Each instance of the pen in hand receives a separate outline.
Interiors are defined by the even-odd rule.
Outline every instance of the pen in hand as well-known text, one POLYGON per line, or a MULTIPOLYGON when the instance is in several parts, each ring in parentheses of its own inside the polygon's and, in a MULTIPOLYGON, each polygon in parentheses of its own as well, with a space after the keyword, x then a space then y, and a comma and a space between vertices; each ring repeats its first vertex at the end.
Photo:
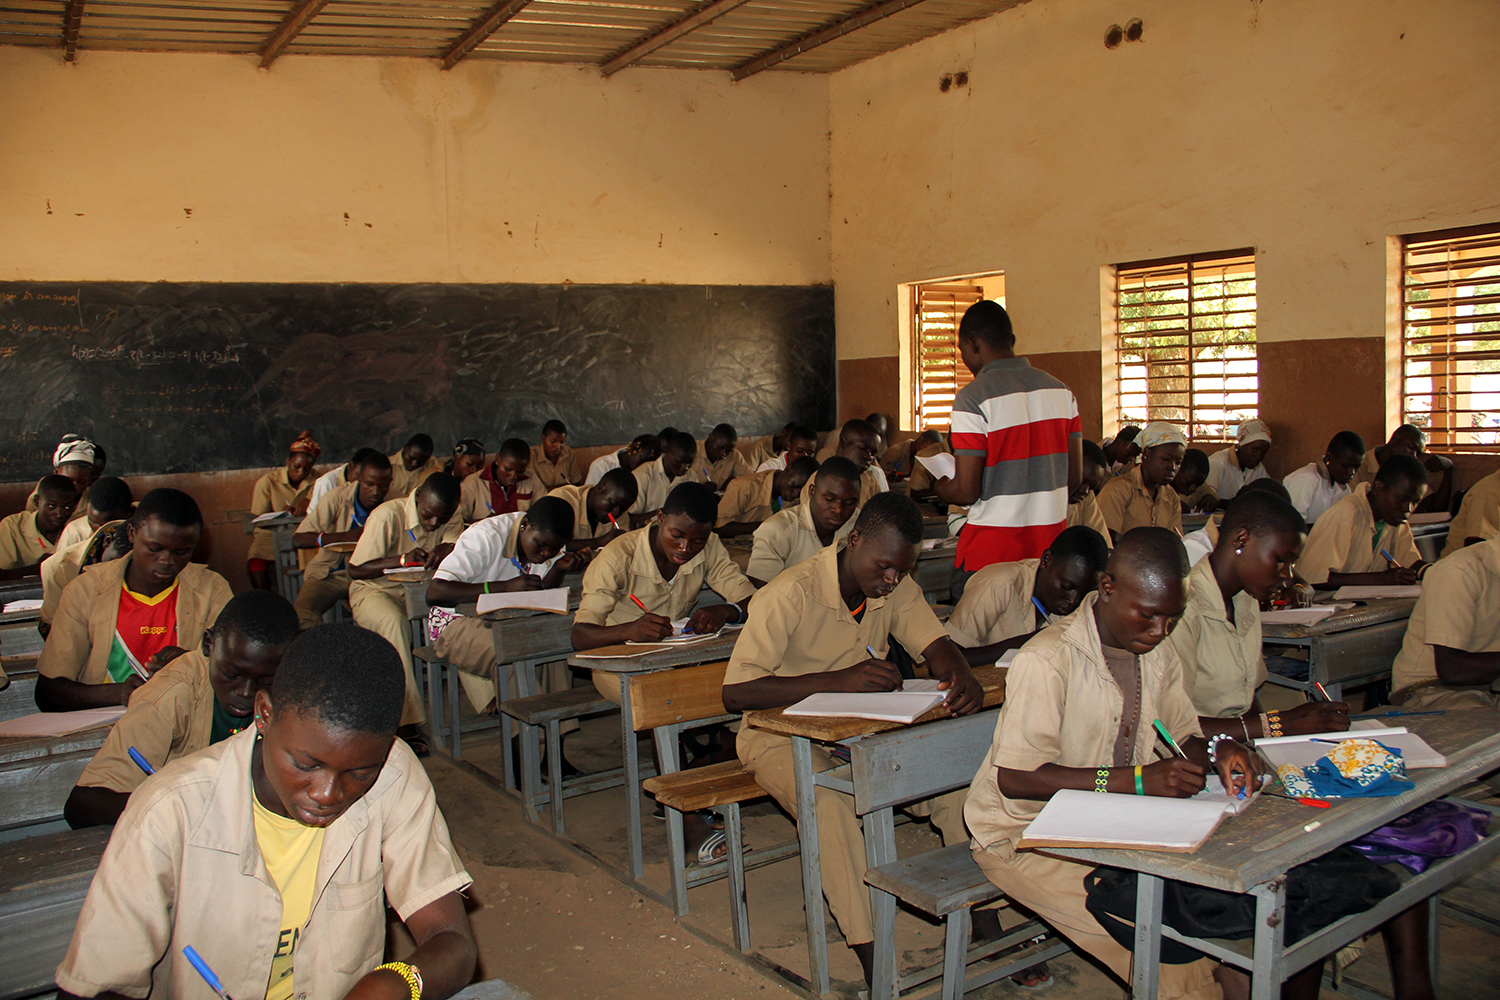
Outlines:
POLYGON ((137 749, 136 747, 132 746, 128 748, 127 753, 135 764, 148 776, 152 776, 155 772, 153 767, 137 749))

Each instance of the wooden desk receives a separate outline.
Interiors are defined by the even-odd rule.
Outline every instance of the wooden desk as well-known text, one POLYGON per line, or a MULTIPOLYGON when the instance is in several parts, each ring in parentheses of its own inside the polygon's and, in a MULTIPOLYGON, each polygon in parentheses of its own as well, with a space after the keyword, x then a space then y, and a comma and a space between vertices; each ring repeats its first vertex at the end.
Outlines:
POLYGON ((43 646, 43 639, 38 629, 40 609, 8 612, 0 612, 0 655, 7 657, 39 654, 43 646))
POLYGON ((96 827, 27 838, 0 846, 0 939, 5 940, 8 954, 0 969, 0 997, 14 998, 54 992, 54 973, 66 953, 81 907, 114 827, 96 827))
MULTIPOLYGON (((1500 856, 1500 837, 1493 833, 1467 852, 1438 862, 1420 876, 1402 875, 1402 888, 1367 912, 1346 917, 1290 946, 1283 941, 1287 870, 1361 836, 1500 767, 1500 740, 1493 711, 1473 710, 1400 720, 1450 760, 1447 768, 1413 770, 1408 776, 1417 787, 1397 797, 1343 799, 1326 810, 1311 810, 1289 800, 1264 796, 1242 816, 1227 819, 1202 847, 1192 854, 1103 849, 1049 848, 1049 852, 1094 866, 1103 865, 1139 871, 1134 969, 1134 996, 1156 995, 1160 942, 1163 935, 1189 944, 1216 959, 1252 972, 1251 1000, 1273 1000, 1286 977, 1333 952, 1500 856), (1163 878, 1256 896, 1256 934, 1250 941, 1200 941, 1162 927, 1163 878)), ((1437 907, 1433 907, 1432 935, 1435 948, 1437 907)), ((1500 810, 1465 801, 1500 815, 1500 810)))
POLYGON ((1306 692, 1312 690, 1313 682, 1321 682, 1334 700, 1341 700, 1344 685, 1355 686, 1389 677, 1395 656, 1399 653, 1416 600, 1412 598, 1370 600, 1357 607, 1339 612, 1313 625, 1262 624, 1263 644, 1271 646, 1300 646, 1309 650, 1309 675, 1306 682, 1270 673, 1267 681, 1306 692))
POLYGON ((939 512, 936 506, 929 504, 918 504, 923 515, 924 533, 924 539, 941 539, 950 537, 946 513, 939 512))
POLYGON ((951 588, 957 544, 957 539, 946 539, 937 547, 921 551, 912 575, 922 590, 925 599, 930 603, 947 602, 951 596, 951 588))
POLYGON ((35 701, 35 689, 38 676, 33 663, 29 669, 9 674, 9 685, 0 692, 0 722, 37 712, 35 701))
POLYGON ((0 738, 0 841, 63 829, 63 806, 80 775, 102 745, 111 727, 106 725, 61 737, 0 738))

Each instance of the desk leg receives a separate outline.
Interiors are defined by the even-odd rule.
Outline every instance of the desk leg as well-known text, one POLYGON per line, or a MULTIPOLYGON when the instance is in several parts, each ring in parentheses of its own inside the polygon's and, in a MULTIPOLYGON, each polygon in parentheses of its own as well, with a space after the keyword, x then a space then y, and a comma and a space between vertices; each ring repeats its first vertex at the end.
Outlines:
POLYGON ((1276 1000, 1280 997, 1282 981, 1284 977, 1282 957, 1286 914, 1286 877, 1282 876, 1258 888, 1254 893, 1256 900, 1256 918, 1252 967, 1251 1000, 1276 1000))
POLYGON ((1132 974, 1133 996, 1139 998, 1155 998, 1158 993, 1158 987, 1164 884, 1162 879, 1143 873, 1138 873, 1135 932, 1132 974))
MULTIPOLYGON (((895 938, 896 897, 869 886, 873 932, 875 945, 871 995, 872 1000, 891 1000, 895 997, 897 976, 895 938)), ((891 808, 872 811, 862 818, 868 867, 874 868, 896 860, 893 813, 891 808)), ((960 982, 964 964, 960 958, 960 982)), ((949 914, 949 920, 953 921, 957 914, 949 914)))
POLYGON ((797 793, 797 820, 809 960, 809 981, 812 993, 820 997, 829 992, 825 909, 822 890, 815 788, 810 741, 801 737, 792 737, 792 747, 795 782, 797 793))
POLYGON ((510 680, 516 669, 516 665, 505 661, 499 661, 492 675, 494 680, 496 693, 496 705, 500 726, 500 734, 503 778, 505 790, 519 794, 515 779, 516 772, 512 737, 513 733, 512 718, 499 708, 506 701, 510 686, 510 680))
POLYGON ((625 766, 625 779, 624 786, 627 816, 627 835, 629 847, 629 872, 632 879, 639 881, 643 875, 643 834, 642 830, 639 754, 633 722, 630 687, 627 679, 622 674, 620 711, 622 744, 625 766))

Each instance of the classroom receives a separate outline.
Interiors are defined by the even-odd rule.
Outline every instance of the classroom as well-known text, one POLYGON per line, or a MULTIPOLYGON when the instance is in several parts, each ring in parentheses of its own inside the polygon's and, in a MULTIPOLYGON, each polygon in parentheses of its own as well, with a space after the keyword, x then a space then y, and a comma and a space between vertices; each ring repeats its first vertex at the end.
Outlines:
POLYGON ((0 747, 0 927, 30 937, 0 999, 80 995, 292 997, 857 997, 1500 997, 1500 827, 1500 346, 1500 3, 1474 0, 0 0, 0 747), (1109 833, 1216 780, 1249 792, 1261 773, 1275 776, 1251 802, 1130 841, 1109 833), (1309 917, 1294 899, 1298 880, 1332 879, 1336 860, 1357 907, 1309 917), (1245 927, 1194 933, 1182 890, 1233 896, 1245 927), (1461 842, 1445 856, 1369 846, 1425 822, 1461 842), (247 957, 224 940, 180 940, 193 919, 255 944, 247 957), (230 854, 205 848, 213 821, 237 826, 230 854), (149 880, 162 906, 124 891, 149 880))

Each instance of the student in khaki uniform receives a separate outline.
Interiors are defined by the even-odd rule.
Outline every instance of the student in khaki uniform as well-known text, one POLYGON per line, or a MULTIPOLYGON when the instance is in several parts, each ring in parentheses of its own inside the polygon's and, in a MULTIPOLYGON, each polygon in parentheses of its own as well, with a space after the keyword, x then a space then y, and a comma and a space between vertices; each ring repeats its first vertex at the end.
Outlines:
POLYGON ((909 478, 918 464, 915 459, 919 453, 934 446, 941 448, 943 442, 942 433, 934 429, 923 430, 917 437, 889 446, 882 452, 878 460, 882 469, 890 479, 902 479, 909 478))
POLYGON ((1218 496, 1213 486, 1206 482, 1210 469, 1208 455, 1200 449, 1187 448, 1183 455, 1182 463, 1172 481, 1172 485, 1180 500, 1183 513, 1208 513, 1218 508, 1218 496))
POLYGON ((567 430, 562 421, 553 419, 543 425, 540 444, 531 448, 529 470, 533 485, 533 502, 562 486, 575 486, 584 482, 585 470, 579 465, 572 449, 566 445, 567 430))
MULTIPOLYGON (((1186 606, 1188 569, 1180 540, 1167 529, 1145 527, 1120 537, 1096 593, 1088 595, 1075 613, 1048 626, 1021 649, 1008 671, 1006 699, 1000 711, 991 750, 969 788, 964 814, 973 836, 973 856, 985 875, 1013 901, 1027 907, 1128 983, 1132 956, 1086 910, 1085 877, 1091 866, 1015 848, 1023 832, 1055 792, 1064 788, 1187 798, 1203 788, 1207 771, 1214 768, 1227 788, 1242 787, 1261 772, 1250 752, 1235 742, 1220 740, 1212 760, 1183 683, 1181 663, 1165 638, 1186 606), (1155 759, 1152 719, 1159 719, 1190 758, 1155 759)), ((1186 965, 1162 964, 1158 997, 1215 1000, 1221 995, 1213 963, 1205 959, 1186 965)))
POLYGON ((1115 436, 1106 438, 1101 443, 1101 449, 1105 457, 1105 469, 1110 478, 1125 474, 1137 461, 1142 450, 1137 440, 1142 428, 1136 425, 1128 425, 1120 430, 1115 436))
POLYGON ((820 463, 832 457, 842 457, 854 463, 861 472, 862 478, 859 502, 861 506, 876 494, 889 491, 889 485, 884 473, 876 461, 879 450, 880 437, 874 426, 864 420, 849 420, 842 426, 836 448, 826 449, 817 456, 820 463))
MULTIPOLYGON (((782 574, 757 595, 754 612, 738 640, 724 680, 723 702, 733 712, 785 707, 819 691, 891 691, 901 687, 900 672, 884 658, 892 636, 913 656, 921 656, 949 692, 945 704, 952 715, 971 714, 983 704, 982 690, 909 574, 915 566, 923 533, 921 514, 910 499, 886 492, 865 505, 845 546, 832 546, 782 574)), ((869 980, 873 961, 873 937, 868 892, 862 880, 866 868, 864 839, 851 796, 820 787, 816 793, 824 893, 849 946, 856 952, 869 980)), ((759 783, 794 817, 797 805, 790 738, 746 727, 738 735, 737 756, 759 783)), ((967 839, 961 815, 962 792, 954 792, 908 808, 914 815, 930 816, 949 845, 967 839)), ((835 762, 822 748, 813 748, 815 770, 828 770, 835 762)))
POLYGON ((1353 493, 1324 512, 1313 527, 1296 567, 1299 575, 1320 590, 1353 585, 1408 585, 1417 583, 1426 568, 1407 521, 1425 493, 1429 474, 1416 458, 1398 455, 1387 458, 1374 483, 1357 486, 1353 493), (1382 549, 1391 556, 1391 561, 1382 555, 1382 549))
POLYGON ((795 459, 803 456, 814 458, 818 452, 817 433, 809 427, 799 424, 791 424, 784 433, 784 449, 764 460, 754 470, 760 472, 785 469, 795 459))
POLYGON ((493 461, 462 481, 460 515, 466 525, 494 515, 527 509, 533 498, 533 482, 528 473, 531 450, 523 440, 511 438, 503 441, 493 461))
POLYGON ((107 527, 115 526, 132 516, 134 505, 129 487, 121 478, 103 477, 90 487, 85 499, 86 517, 70 520, 60 534, 56 551, 41 562, 39 569, 43 590, 43 605, 39 614, 40 622, 39 629, 45 639, 60 602, 63 591, 80 573, 85 552, 95 535, 107 527))
MULTIPOLYGON (((755 529, 752 552, 745 573, 757 587, 763 587, 782 572, 816 555, 827 547, 841 545, 853 529, 860 488, 860 470, 847 459, 833 457, 822 464, 810 484, 807 501, 772 515, 755 529)), ((790 470, 773 475, 790 476, 803 460, 799 459, 790 470)))
POLYGON ((400 499, 410 494, 427 476, 440 469, 441 463, 433 457, 434 443, 431 437, 423 432, 412 436, 397 452, 387 456, 392 468, 393 482, 387 499, 400 499))
POLYGON ((347 567, 348 557, 359 540, 370 514, 386 500, 393 474, 389 461, 378 452, 370 451, 359 468, 354 482, 346 483, 316 502, 293 536, 293 545, 299 549, 315 549, 316 553, 304 568, 304 580, 294 603, 304 630, 321 623, 324 614, 337 603, 349 597, 350 579, 347 567))
POLYGON ((912 499, 919 502, 937 501, 934 486, 935 480, 931 471, 917 459, 929 458, 942 453, 952 453, 942 434, 934 430, 928 430, 913 441, 914 447, 911 458, 907 495, 912 499))
POLYGON ((1101 448, 1096 443, 1085 440, 1082 444, 1082 480, 1078 488, 1070 494, 1066 522, 1068 527, 1081 526, 1088 527, 1098 532, 1104 539, 1107 546, 1112 544, 1112 539, 1106 522, 1097 502, 1097 495, 1110 478, 1107 468, 1107 461, 1101 448))
MULTIPOLYGON (((94 442, 75 434, 65 434, 55 449, 53 456, 53 474, 69 479, 81 499, 89 487, 97 480, 103 469, 103 450, 94 442)), ((40 482, 29 496, 23 510, 33 512, 38 509, 40 482)), ((83 512, 81 505, 75 509, 74 517, 81 517, 83 512)))
POLYGON ((597 484, 589 486, 562 486, 548 494, 568 503, 575 516, 572 537, 566 546, 571 550, 599 549, 623 533, 627 511, 636 503, 639 488, 634 476, 622 469, 614 469, 605 474, 597 484))
POLYGON ((1423 431, 1411 424, 1403 424, 1394 431, 1387 442, 1366 453, 1353 479, 1351 487, 1374 482, 1380 468, 1388 458, 1394 455, 1403 455, 1416 458, 1429 473, 1430 486, 1432 477, 1438 477, 1439 487, 1430 490, 1423 507, 1430 510, 1448 510, 1451 493, 1453 464, 1450 459, 1426 451, 1427 437, 1423 431))
POLYGON ((338 487, 358 480, 359 471, 371 457, 381 453, 376 449, 367 447, 356 449, 348 463, 337 466, 318 476, 314 481, 308 504, 309 510, 315 508, 324 497, 338 487))
POLYGON ((156 769, 234 735, 249 724, 255 693, 269 688, 285 649, 299 635, 298 620, 291 604, 277 594, 252 589, 231 599, 202 637, 199 647, 174 659, 131 695, 127 713, 113 725, 103 745, 83 772, 65 804, 64 817, 72 828, 117 823, 132 793, 148 776, 127 753, 133 747, 156 769))
POLYGON ((426 718, 415 676, 411 650, 412 638, 403 583, 386 578, 387 571, 405 568, 435 570, 452 549, 464 527, 458 513, 461 484, 453 477, 439 472, 429 477, 416 492, 398 500, 387 500, 372 512, 348 562, 350 605, 355 623, 385 638, 400 657, 406 677, 407 695, 400 734, 421 757, 426 755, 426 745, 415 729, 426 718))
POLYGON ((1181 534, 1182 512, 1180 498, 1171 485, 1181 463, 1186 447, 1186 439, 1176 426, 1162 421, 1148 424, 1137 438, 1142 450, 1139 463, 1104 485, 1098 497, 1098 504, 1111 535, 1115 539, 1136 527, 1145 526, 1163 527, 1181 534))
POLYGON ((69 479, 59 475, 47 475, 37 486, 38 506, 34 512, 22 511, 0 519, 0 571, 18 571, 31 569, 56 552, 60 537, 81 500, 69 479))
POLYGON ((1423 580, 1423 591, 1411 616, 1402 649, 1394 662, 1392 703, 1410 710, 1485 708, 1500 711, 1500 611, 1500 536, 1468 546, 1434 563, 1423 580))
MULTIPOLYGON (((582 596, 571 633, 572 648, 581 651, 633 641, 652 642, 671 635, 673 622, 690 615, 689 628, 698 633, 715 633, 727 624, 744 622, 755 588, 730 558, 722 543, 713 534, 716 500, 707 484, 689 482, 674 486, 652 524, 625 534, 600 551, 585 571, 582 596), (705 585, 728 602, 692 610, 705 585), (645 612, 631 600, 632 595, 645 605, 645 612)), ((619 675, 594 672, 594 684, 604 697, 619 702, 619 675)))
POLYGON ((671 490, 682 483, 699 481, 694 465, 697 446, 692 436, 684 432, 672 431, 659 459, 639 466, 633 473, 638 483, 638 497, 630 512, 637 527, 655 519, 671 490))
POLYGON ((136 510, 130 532, 132 548, 128 557, 89 568, 67 586, 37 664, 39 676, 34 697, 40 711, 58 711, 126 704, 131 693, 143 683, 142 674, 199 645, 204 631, 232 596, 227 581, 207 567, 189 562, 203 534, 200 508, 187 494, 169 488, 147 492, 136 510))
POLYGON ((719 493, 723 493, 732 480, 752 474, 754 470, 745 457, 737 448, 738 435, 736 429, 728 423, 721 423, 713 428, 701 445, 697 462, 698 474, 719 493))
POLYGON ((454 447, 451 455, 438 470, 453 476, 463 482, 468 476, 480 471, 483 466, 486 452, 483 442, 473 437, 460 439, 454 447))
POLYGON ((1462 550, 1465 546, 1500 535, 1500 469, 1477 481, 1463 497, 1459 511, 1452 519, 1447 542, 1440 558, 1445 558, 1462 550))
POLYGON ((633 439, 625 448, 599 456, 591 462, 583 485, 587 486, 597 484, 607 472, 620 468, 628 472, 632 472, 645 462, 654 461, 660 453, 655 434, 643 434, 633 439))
MULTIPOLYGON (((284 466, 260 476, 254 487, 249 511, 254 517, 274 512, 288 512, 304 518, 310 505, 313 485, 312 469, 322 450, 309 431, 303 431, 291 444, 284 466)), ((247 572, 252 587, 263 590, 274 590, 275 540, 270 528, 255 527, 247 557, 247 572)))
POLYGON ((794 421, 789 421, 775 434, 755 439, 747 458, 751 468, 758 471, 765 462, 776 458, 786 451, 790 432, 799 425, 794 421))
POLYGON ((56 980, 63 997, 123 996, 196 997, 208 990, 182 952, 190 944, 223 982, 229 995, 243 1000, 362 997, 447 999, 472 979, 477 952, 460 892, 471 882, 454 849, 431 785, 420 763, 394 735, 403 700, 400 664, 385 641, 351 624, 310 629, 287 648, 271 690, 255 693, 253 728, 162 768, 132 795, 96 873, 56 980), (417 946, 403 962, 382 964, 389 906, 394 909, 417 946))
POLYGON ((716 530, 721 537, 734 537, 752 532, 763 522, 778 513, 800 503, 805 486, 820 468, 815 460, 804 456, 794 460, 788 468, 755 473, 732 481, 719 502, 716 530))
POLYGON ((1109 558, 1109 549, 1102 535, 1093 529, 1077 526, 1064 529, 1038 559, 989 564, 971 577, 947 625, 947 632, 962 649, 970 666, 993 665, 1005 651, 1020 648, 1047 624, 1072 614, 1086 595, 1093 592, 1109 558))

